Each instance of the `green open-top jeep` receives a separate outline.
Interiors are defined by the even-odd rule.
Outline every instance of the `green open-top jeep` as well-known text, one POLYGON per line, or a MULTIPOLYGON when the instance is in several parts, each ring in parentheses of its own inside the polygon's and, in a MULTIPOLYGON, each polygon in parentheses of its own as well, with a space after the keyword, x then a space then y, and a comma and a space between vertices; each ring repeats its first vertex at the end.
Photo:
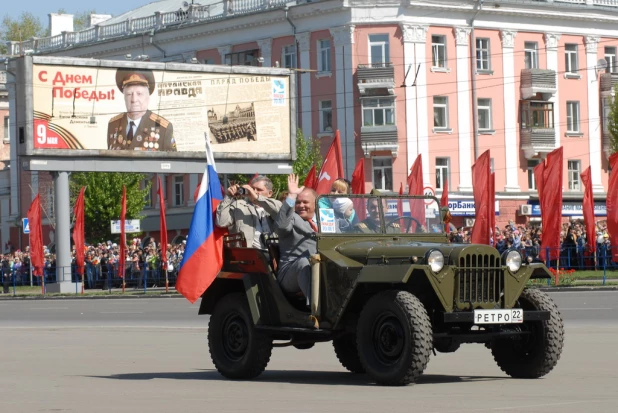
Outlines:
MULTIPOLYGON (((203 295, 199 313, 211 315, 208 331, 209 349, 214 365, 223 376, 235 379, 254 378, 263 372, 269 361, 273 347, 293 346, 299 349, 311 348, 316 342, 332 341, 336 355, 344 367, 354 373, 366 373, 380 385, 403 385, 415 382, 425 369, 432 351, 455 352, 462 343, 484 343, 491 351, 499 367, 511 377, 538 378, 551 371, 560 357, 564 340, 563 320, 554 302, 543 291, 525 288, 530 278, 549 278, 550 274, 544 264, 523 262, 520 253, 514 250, 505 252, 502 256, 491 245, 449 244, 443 221, 449 210, 442 208, 431 218, 421 203, 438 202, 434 197, 372 196, 349 196, 354 205, 354 215, 345 218, 330 206, 316 209, 319 231, 316 235, 318 253, 312 257, 312 301, 309 307, 303 296, 286 294, 277 283, 278 246, 276 237, 267 237, 268 250, 242 247, 242 238, 229 236, 224 249, 224 265, 216 280, 203 295), (367 208, 370 204, 379 207, 371 214, 367 208)), ((320 205, 333 205, 335 198, 327 195, 320 205)))

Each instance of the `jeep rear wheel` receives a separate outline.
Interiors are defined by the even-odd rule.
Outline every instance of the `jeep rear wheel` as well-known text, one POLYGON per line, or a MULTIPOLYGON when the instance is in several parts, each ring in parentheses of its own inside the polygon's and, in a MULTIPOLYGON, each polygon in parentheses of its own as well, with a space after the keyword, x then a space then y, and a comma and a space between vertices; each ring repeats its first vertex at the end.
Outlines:
POLYGON ((551 298, 543 291, 531 289, 525 289, 519 299, 520 306, 524 311, 529 310, 550 311, 550 319, 546 321, 534 321, 524 322, 521 326, 522 331, 530 333, 513 339, 496 340, 491 345, 491 350, 494 358, 499 367, 508 375, 515 378, 539 378, 550 372, 558 362, 562 351, 564 339, 564 330, 563 321, 557 307, 551 298))
POLYGON ((213 363, 221 375, 231 379, 250 379, 259 376, 267 366, 272 352, 272 339, 263 333, 255 329, 246 298, 242 293, 234 293, 223 297, 216 304, 210 319, 208 330, 208 340, 209 350, 213 363))
POLYGON ((358 350, 361 362, 365 370, 378 384, 387 385, 405 385, 415 382, 421 375, 425 369, 429 360, 432 347, 432 330, 429 318, 425 309, 420 300, 409 292, 392 290, 380 293, 372 297, 365 305, 360 315, 358 324, 357 339, 358 350))
POLYGON ((365 371, 361 362, 357 348, 356 335, 353 333, 346 333, 333 340, 333 346, 338 359, 344 368, 353 373, 364 373, 365 371))

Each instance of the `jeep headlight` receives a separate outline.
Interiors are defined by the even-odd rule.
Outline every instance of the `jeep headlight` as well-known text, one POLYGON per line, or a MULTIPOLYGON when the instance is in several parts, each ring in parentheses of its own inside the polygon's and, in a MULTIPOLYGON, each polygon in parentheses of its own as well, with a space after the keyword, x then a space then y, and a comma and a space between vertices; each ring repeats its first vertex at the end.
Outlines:
POLYGON ((426 255, 426 262, 429 266, 432 272, 437 273, 443 269, 444 265, 444 256, 441 251, 437 250, 429 250, 426 255))
POLYGON ((511 250, 506 252, 503 254, 505 264, 511 273, 515 273, 521 268, 522 262, 522 256, 517 250, 511 250))

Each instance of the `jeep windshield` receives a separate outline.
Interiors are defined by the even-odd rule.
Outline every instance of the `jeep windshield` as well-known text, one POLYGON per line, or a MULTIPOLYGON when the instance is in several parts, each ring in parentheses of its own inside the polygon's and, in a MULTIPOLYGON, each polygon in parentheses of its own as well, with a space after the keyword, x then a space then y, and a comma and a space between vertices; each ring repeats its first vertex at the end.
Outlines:
POLYGON ((316 209, 319 232, 325 234, 390 234, 394 233, 403 234, 420 234, 425 233, 444 234, 444 225, 441 218, 438 200, 434 197, 423 196, 395 195, 376 196, 372 195, 329 195, 319 196, 316 209))

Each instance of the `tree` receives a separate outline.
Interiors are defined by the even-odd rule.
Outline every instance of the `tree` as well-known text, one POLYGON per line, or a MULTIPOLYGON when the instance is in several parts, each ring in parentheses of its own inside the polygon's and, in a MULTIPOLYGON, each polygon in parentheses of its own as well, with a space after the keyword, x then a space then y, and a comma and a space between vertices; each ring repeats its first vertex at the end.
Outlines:
POLYGON ((0 26, 0 39, 3 39, 0 43, 0 54, 6 54, 7 50, 6 41, 23 41, 31 39, 33 37, 41 37, 45 35, 46 31, 41 22, 40 19, 30 12, 23 12, 18 19, 12 19, 9 15, 5 15, 0 26))
MULTIPOLYGON (((615 96, 608 99, 610 102, 610 110, 608 116, 608 129, 610 136, 610 147, 611 153, 618 152, 618 102, 615 96)), ((618 87, 615 88, 615 93, 618 93, 618 87)))
POLYGON ((92 243, 105 241, 112 238, 110 221, 119 219, 121 210, 122 186, 125 185, 127 193, 126 214, 127 219, 139 219, 146 202, 145 198, 150 190, 150 181, 144 189, 140 189, 141 183, 146 179, 146 175, 135 173, 114 173, 80 172, 71 174, 70 187, 72 205, 74 203, 82 186, 87 186, 85 197, 85 237, 87 241, 92 243))

